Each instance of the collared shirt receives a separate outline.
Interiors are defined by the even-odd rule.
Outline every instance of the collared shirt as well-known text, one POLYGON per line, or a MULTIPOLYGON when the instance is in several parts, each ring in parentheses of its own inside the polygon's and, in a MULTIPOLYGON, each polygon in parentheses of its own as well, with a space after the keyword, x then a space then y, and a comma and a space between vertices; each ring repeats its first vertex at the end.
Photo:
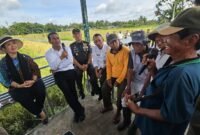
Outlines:
POLYGON ((87 64, 89 57, 91 53, 91 47, 89 43, 85 41, 81 41, 83 42, 72 42, 74 43, 70 44, 70 46, 72 53, 73 57, 81 64, 87 64))
POLYGON ((148 70, 146 68, 139 76, 139 73, 141 69, 144 65, 143 65, 141 60, 143 59, 139 56, 139 55, 135 53, 134 49, 132 49, 129 56, 129 61, 128 68, 134 70, 135 74, 134 73, 133 80, 131 82, 131 94, 136 94, 134 93, 140 92, 144 84, 144 82, 148 74, 148 70))
POLYGON ((106 64, 106 52, 107 52, 109 48, 108 45, 104 44, 102 48, 100 49, 95 45, 92 49, 92 56, 93 62, 93 66, 99 68, 97 69, 104 68, 106 64))
POLYGON ((163 67, 169 58, 170 56, 162 51, 160 51, 159 50, 158 55, 156 58, 156 68, 159 69, 163 67))
POLYGON ((145 95, 150 95, 154 93, 159 93, 152 98, 141 101, 141 107, 145 108, 154 109, 160 109, 160 114, 165 121, 159 121, 143 116, 137 116, 135 121, 138 128, 140 128, 142 135, 183 135, 188 124, 194 111, 195 107, 195 103, 200 93, 200 70, 196 70, 200 68, 200 61, 198 57, 194 59, 190 59, 170 65, 159 70, 158 71, 154 79, 149 86, 145 92, 145 95))
POLYGON ((61 48, 59 51, 55 50, 56 49, 51 48, 46 52, 45 56, 48 63, 51 69, 55 71, 53 72, 66 71, 72 69, 74 69, 73 62, 73 58, 71 50, 69 47, 65 46, 65 50, 66 50, 68 54, 67 58, 65 58, 61 60, 60 57, 61 56, 63 51, 64 51, 62 47, 61 48))

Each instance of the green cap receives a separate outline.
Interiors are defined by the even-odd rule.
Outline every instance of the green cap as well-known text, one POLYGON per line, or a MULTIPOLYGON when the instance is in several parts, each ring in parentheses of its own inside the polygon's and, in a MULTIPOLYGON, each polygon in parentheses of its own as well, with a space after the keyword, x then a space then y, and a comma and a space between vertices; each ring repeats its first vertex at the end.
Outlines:
POLYGON ((163 28, 159 30, 158 29, 158 34, 163 35, 168 35, 176 33, 182 30, 187 28, 191 29, 195 29, 198 32, 200 32, 200 7, 198 6, 190 8, 189 8, 181 12, 168 26, 166 26, 163 28))

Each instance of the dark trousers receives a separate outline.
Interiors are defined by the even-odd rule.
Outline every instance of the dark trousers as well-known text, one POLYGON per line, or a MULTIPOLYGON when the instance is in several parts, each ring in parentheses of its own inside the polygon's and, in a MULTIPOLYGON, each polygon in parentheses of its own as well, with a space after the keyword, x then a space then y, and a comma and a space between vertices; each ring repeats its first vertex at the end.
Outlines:
POLYGON ((54 74, 55 81, 56 83, 63 93, 69 105, 75 113, 75 114, 80 116, 83 115, 84 111, 84 109, 78 100, 78 99, 75 86, 75 77, 76 75, 75 70, 68 70, 66 71, 58 72, 54 74))
POLYGON ((195 112, 194 112, 192 117, 190 121, 190 124, 187 135, 195 135, 200 134, 200 110, 197 110, 196 108, 195 112))
POLYGON ((14 100, 18 102, 25 108, 30 112, 35 115, 39 116, 39 115, 41 112, 42 111, 45 99, 45 95, 46 95, 45 91, 45 87, 43 82, 41 79, 39 80, 33 84, 33 86, 29 88, 21 88, 10 90, 9 93, 14 100))
MULTIPOLYGON (((101 92, 100 91, 100 89, 98 85, 97 80, 95 73, 95 70, 92 64, 90 64, 88 65, 87 74, 88 74, 90 78, 90 82, 92 86, 92 92, 97 93, 101 92)), ((83 85, 82 83, 83 71, 77 68, 76 67, 76 71, 77 75, 76 80, 78 88, 80 91, 80 93, 84 93, 83 85)))
POLYGON ((100 78, 100 83, 102 89, 104 83, 106 79, 106 68, 101 69, 102 71, 101 77, 100 78))
MULTIPOLYGON (((108 86, 107 81, 108 80, 106 80, 103 85, 102 89, 102 93, 103 99, 104 107, 107 108, 112 106, 111 97, 111 92, 113 91, 113 87, 108 86)), ((121 101, 121 97, 124 90, 126 86, 127 82, 125 79, 118 87, 117 92, 117 109, 120 110, 122 109, 121 101)), ((115 78, 110 79, 112 80, 112 81, 113 86, 116 80, 115 78)))
POLYGON ((101 71, 101 77, 99 78, 100 84, 100 85, 99 88, 100 86, 99 97, 103 98, 102 97, 102 91, 101 90, 106 79, 106 68, 100 69, 101 71))

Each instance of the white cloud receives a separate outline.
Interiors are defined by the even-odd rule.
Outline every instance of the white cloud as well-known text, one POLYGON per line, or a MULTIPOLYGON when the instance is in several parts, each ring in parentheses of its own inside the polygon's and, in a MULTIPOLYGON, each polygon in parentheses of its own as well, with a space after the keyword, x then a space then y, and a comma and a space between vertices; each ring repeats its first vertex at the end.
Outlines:
POLYGON ((124 7, 125 2, 121 0, 109 0, 107 1, 103 3, 102 3, 96 7, 95 12, 96 14, 107 13, 117 12, 122 9, 121 8, 123 5, 124 7))
POLYGON ((141 1, 131 0, 109 0, 101 3, 94 8, 93 11, 90 12, 89 16, 90 20, 102 20, 117 21, 115 20, 125 21, 129 20, 136 19, 140 16, 145 16, 149 19, 151 19, 155 17, 154 14, 156 1, 154 0, 148 0, 144 1, 140 0, 141 1))
POLYGON ((96 13, 100 12, 105 11, 108 5, 107 5, 104 3, 100 4, 100 5, 96 7, 96 13))
MULTIPOLYGON (((80 8, 80 1, 72 0, 59 0, 0 0, 0 13, 1 17, 0 22, 0 26, 2 25, 7 26, 7 21, 10 26, 14 22, 36 22, 44 24, 51 22, 57 24, 67 24, 75 22, 82 22, 82 18, 80 8)), ((136 19, 140 16, 145 16, 150 19, 155 17, 154 13, 157 0, 101 0, 97 1, 91 0, 87 0, 88 16, 89 21, 103 20, 114 21, 126 21, 136 19)))
POLYGON ((20 8, 21 4, 19 1, 20 0, 0 0, 0 10, 1 12, 5 11, 3 12, 10 10, 14 10, 20 8))

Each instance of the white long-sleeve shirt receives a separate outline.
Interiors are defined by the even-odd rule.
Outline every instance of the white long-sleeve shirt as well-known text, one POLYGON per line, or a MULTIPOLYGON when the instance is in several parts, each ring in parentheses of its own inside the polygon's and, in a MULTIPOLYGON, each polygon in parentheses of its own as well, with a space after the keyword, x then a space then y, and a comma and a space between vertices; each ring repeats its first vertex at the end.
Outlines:
POLYGON ((169 58, 170 56, 162 51, 163 52, 159 51, 158 56, 156 58, 156 68, 159 69, 163 67, 166 62, 169 58))
POLYGON ((61 60, 60 57, 61 56, 63 51, 64 51, 62 47, 60 47, 62 48, 58 51, 52 48, 47 51, 45 55, 47 61, 51 69, 55 71, 56 72, 62 71, 66 71, 72 69, 74 69, 73 62, 73 58, 72 53, 70 47, 66 46, 65 47, 66 52, 67 50, 68 56, 68 57, 61 60))
POLYGON ((101 68, 104 68, 106 63, 106 53, 109 49, 109 48, 105 43, 101 49, 100 49, 95 45, 92 49, 92 56, 93 62, 93 66, 99 68, 97 69, 101 68))
POLYGON ((130 62, 129 68, 132 68, 133 66, 133 70, 135 73, 131 82, 131 94, 134 94, 140 92, 144 84, 146 78, 148 74, 148 69, 145 69, 139 76, 139 73, 141 69, 143 66, 142 61, 141 63, 141 59, 139 55, 135 53, 134 49, 131 50, 131 54, 130 57, 132 58, 129 58, 130 62))

